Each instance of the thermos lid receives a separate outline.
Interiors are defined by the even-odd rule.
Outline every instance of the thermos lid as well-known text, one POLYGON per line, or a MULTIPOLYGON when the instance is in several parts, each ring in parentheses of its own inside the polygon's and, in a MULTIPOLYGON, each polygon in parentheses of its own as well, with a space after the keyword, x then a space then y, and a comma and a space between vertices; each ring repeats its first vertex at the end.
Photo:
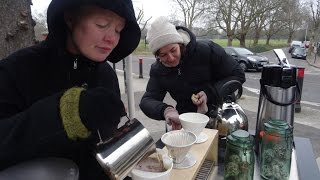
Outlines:
POLYGON ((287 88, 291 87, 296 85, 296 66, 290 66, 290 67, 278 65, 276 64, 273 64, 269 65, 265 65, 262 70, 261 80, 260 81, 261 85, 267 85, 276 87, 287 88))
POLYGON ((227 137, 227 143, 234 144, 232 145, 243 147, 247 147, 251 148, 253 145, 253 138, 247 131, 240 129, 233 132, 229 135, 227 137))
POLYGON ((264 127, 265 133, 267 133, 272 132, 273 134, 276 133, 280 136, 292 136, 292 132, 293 130, 292 126, 289 125, 286 121, 277 119, 273 119, 269 121, 265 123, 264 122, 264 127))

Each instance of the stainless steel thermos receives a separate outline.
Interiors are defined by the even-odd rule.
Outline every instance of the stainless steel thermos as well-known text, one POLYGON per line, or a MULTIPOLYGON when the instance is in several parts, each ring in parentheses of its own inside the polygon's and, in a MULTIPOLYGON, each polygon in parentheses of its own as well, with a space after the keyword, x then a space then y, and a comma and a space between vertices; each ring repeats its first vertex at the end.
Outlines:
POLYGON ((284 54, 281 49, 280 56, 275 50, 275 52, 279 59, 280 64, 272 64, 263 66, 260 82, 260 93, 258 109, 257 118, 255 138, 256 144, 256 150, 259 150, 259 145, 261 142, 260 132, 263 128, 264 123, 265 123, 272 119, 276 119, 286 121, 289 125, 293 127, 294 121, 294 107, 296 99, 296 95, 299 89, 297 85, 296 75, 297 67, 291 65, 287 62, 284 54))

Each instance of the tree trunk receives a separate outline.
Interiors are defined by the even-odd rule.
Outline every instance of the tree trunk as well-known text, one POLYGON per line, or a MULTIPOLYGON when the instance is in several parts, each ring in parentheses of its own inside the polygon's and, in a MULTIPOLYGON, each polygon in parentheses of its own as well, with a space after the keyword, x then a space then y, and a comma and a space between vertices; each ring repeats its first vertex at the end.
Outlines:
POLYGON ((258 42, 260 38, 260 32, 257 28, 255 31, 255 35, 253 43, 254 46, 258 45, 258 42))
POLYGON ((241 34, 239 35, 240 47, 246 47, 245 41, 246 39, 246 34, 241 34))
POLYGON ((0 25, 1 23, 0 30, 0 60, 6 57, 10 54, 17 50, 35 44, 34 26, 34 22, 31 15, 31 0, 1 0, 0 13, 0 25))
POLYGON ((315 52, 314 51, 314 47, 315 43, 314 44, 315 40, 315 29, 313 28, 312 27, 310 39, 310 44, 309 42, 310 46, 309 44, 308 54, 310 57, 311 53, 315 52))
POLYGON ((289 32, 288 41, 287 42, 289 46, 292 40, 293 34, 293 33, 294 32, 289 32))
POLYGON ((267 36, 266 43, 266 45, 269 45, 270 43, 271 36, 267 36))
POLYGON ((228 44, 226 45, 231 46, 232 46, 233 36, 229 36, 228 34, 227 38, 228 36, 228 44))

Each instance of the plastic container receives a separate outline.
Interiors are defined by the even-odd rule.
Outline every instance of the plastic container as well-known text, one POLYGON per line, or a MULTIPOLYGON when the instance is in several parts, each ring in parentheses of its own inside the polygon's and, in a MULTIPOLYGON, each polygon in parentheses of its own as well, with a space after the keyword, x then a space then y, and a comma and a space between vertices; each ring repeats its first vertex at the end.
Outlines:
POLYGON ((242 180, 251 180, 253 179, 254 169, 254 161, 255 163, 254 156, 253 144, 254 140, 253 138, 247 131, 241 130, 237 130, 228 135, 227 138, 225 160, 224 179, 227 180, 235 180, 233 179, 242 180))
POLYGON ((264 124, 264 131, 261 131, 260 135, 262 139, 260 155, 260 174, 262 179, 270 179, 275 180, 279 179, 284 180, 288 179, 290 174, 291 160, 292 151, 293 145, 293 128, 286 121, 273 119, 264 124))

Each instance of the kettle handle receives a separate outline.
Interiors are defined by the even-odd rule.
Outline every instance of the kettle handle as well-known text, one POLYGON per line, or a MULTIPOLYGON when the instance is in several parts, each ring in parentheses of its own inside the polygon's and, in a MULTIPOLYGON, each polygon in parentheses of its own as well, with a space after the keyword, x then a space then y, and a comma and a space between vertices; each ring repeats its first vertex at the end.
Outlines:
POLYGON ((224 84, 222 86, 220 90, 221 94, 220 93, 223 102, 225 102, 229 100, 233 102, 240 98, 242 94, 243 90, 241 82, 237 80, 232 80, 228 81, 224 84), (237 94, 233 94, 237 91, 238 91, 237 94))

